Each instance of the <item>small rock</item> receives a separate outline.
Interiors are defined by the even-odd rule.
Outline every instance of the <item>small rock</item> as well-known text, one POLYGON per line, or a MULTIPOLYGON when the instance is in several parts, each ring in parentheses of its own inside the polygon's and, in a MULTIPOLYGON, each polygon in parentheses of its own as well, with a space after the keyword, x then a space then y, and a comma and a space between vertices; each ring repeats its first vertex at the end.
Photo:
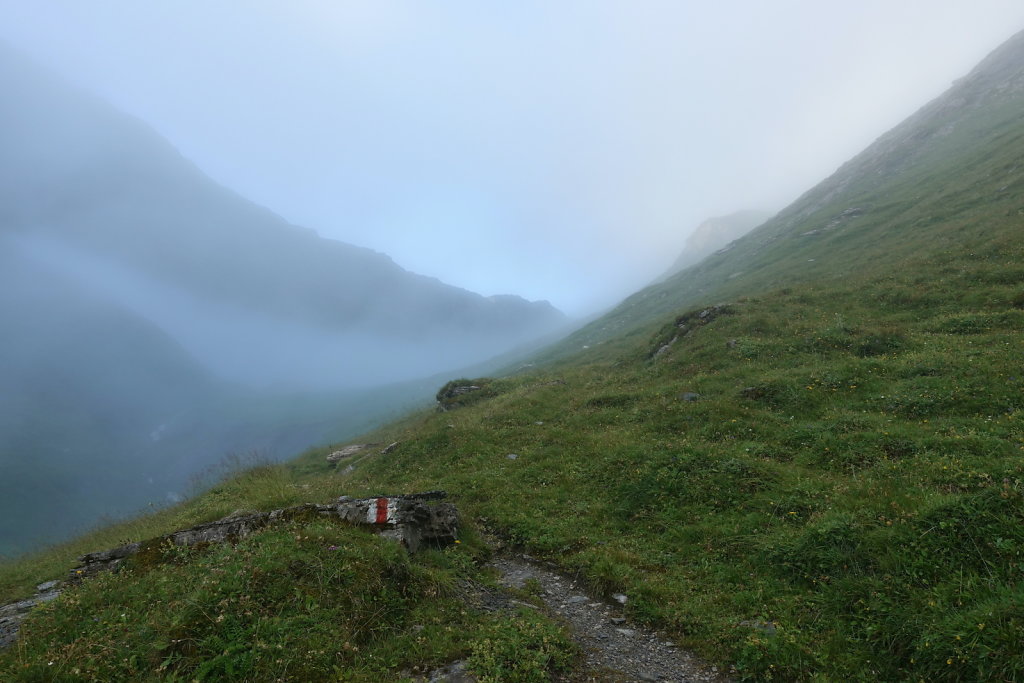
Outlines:
POLYGON ((539 426, 544 424, 544 422, 542 421, 535 421, 535 423, 534 424, 539 426))
POLYGON ((567 604, 577 604, 587 602, 588 598, 584 596, 579 595, 571 597, 567 600, 567 604))
POLYGON ((654 353, 654 357, 659 357, 668 352, 672 347, 679 337, 679 335, 675 335, 670 341, 664 344, 654 353))
POLYGON ((620 629, 616 629, 616 632, 622 635, 627 637, 631 637, 635 635, 636 631, 632 629, 622 628, 618 628, 620 629))
POLYGON ((625 623, 626 619, 622 617, 611 617, 610 622, 614 625, 620 625, 624 623, 625 623))
POLYGON ((468 673, 465 661, 459 661, 442 668, 433 672, 429 679, 429 683, 473 683, 477 681, 476 677, 468 673))
POLYGON ((620 604, 624 605, 628 602, 628 597, 623 594, 615 594, 611 597, 620 604))
POLYGON ((397 441, 390 444, 380 451, 381 454, 384 455, 390 454, 392 452, 398 447, 399 443, 397 441))
POLYGON ((774 635, 777 630, 775 624, 761 620, 746 620, 739 622, 739 625, 757 630, 770 635, 774 635))
POLYGON ((685 392, 679 396, 682 401, 692 402, 698 401, 701 398, 700 394, 692 392, 685 392))
POLYGON ((742 388, 740 393, 741 397, 754 400, 765 398, 769 392, 764 388, 766 387, 753 386, 742 388))
POLYGON ((512 453, 506 455, 506 458, 510 460, 515 460, 519 457, 518 454, 512 453))
POLYGON ((53 580, 51 581, 45 582, 38 585, 36 587, 37 592, 44 593, 53 589, 57 587, 61 582, 57 580, 53 580))

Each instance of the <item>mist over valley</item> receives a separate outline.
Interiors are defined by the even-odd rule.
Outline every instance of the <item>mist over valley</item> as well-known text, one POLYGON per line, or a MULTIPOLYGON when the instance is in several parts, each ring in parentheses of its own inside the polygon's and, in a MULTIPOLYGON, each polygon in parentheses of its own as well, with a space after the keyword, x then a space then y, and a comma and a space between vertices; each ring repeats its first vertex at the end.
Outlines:
POLYGON ((2 340, 5 412, 0 447, 6 523, 0 553, 15 552, 87 527, 101 518, 181 498, 192 480, 229 454, 275 459, 395 413, 400 406, 429 399, 435 387, 414 382, 474 366, 564 327, 568 319, 546 302, 529 302, 513 295, 485 297, 400 268, 385 254, 316 236, 215 183, 143 123, 66 84, 10 50, 2 50, 0 86, 8 96, 0 107, 0 202, 4 218, 0 241, 6 266, 0 272, 8 331, 2 340), (395 385, 387 401, 368 392, 395 385))

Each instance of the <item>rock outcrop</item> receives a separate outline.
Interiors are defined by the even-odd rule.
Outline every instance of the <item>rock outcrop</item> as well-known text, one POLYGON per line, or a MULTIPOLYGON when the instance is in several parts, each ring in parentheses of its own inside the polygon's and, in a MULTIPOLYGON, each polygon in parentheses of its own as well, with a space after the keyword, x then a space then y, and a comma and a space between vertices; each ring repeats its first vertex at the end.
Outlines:
POLYGON ((687 336, 700 327, 708 324, 721 315, 733 312, 728 304, 717 304, 706 308, 694 310, 676 318, 672 327, 667 332, 663 329, 656 344, 649 354, 649 358, 657 358, 666 354, 679 339, 687 336))
POLYGON ((447 546, 455 542, 458 529, 458 518, 455 506, 447 503, 429 505, 428 501, 442 499, 446 494, 440 491, 405 496, 358 499, 340 498, 335 509, 339 517, 354 524, 367 524, 376 528, 382 536, 401 542, 410 552, 415 552, 424 546, 447 546))
POLYGON ((437 392, 436 397, 439 411, 444 412, 465 406, 495 395, 491 384, 492 380, 485 378, 472 380, 464 379, 453 380, 447 383, 437 392))
POLYGON ((31 598, 0 606, 0 650, 12 644, 16 638, 21 623, 31 610, 37 606, 55 599, 60 594, 60 583, 56 581, 50 581, 37 586, 37 593, 31 598))
POLYGON ((343 496, 331 504, 307 504, 265 512, 237 512, 222 519, 141 542, 135 542, 112 549, 83 555, 79 559, 80 564, 70 572, 69 581, 77 581, 104 571, 115 571, 124 560, 140 553, 156 551, 168 545, 181 547, 210 545, 214 543, 235 542, 275 522, 319 516, 336 516, 350 523, 369 527, 387 537, 401 542, 412 553, 425 544, 448 545, 457 540, 458 518, 456 507, 449 503, 428 504, 443 499, 447 495, 443 490, 424 493, 392 497, 386 496, 358 499, 343 496))

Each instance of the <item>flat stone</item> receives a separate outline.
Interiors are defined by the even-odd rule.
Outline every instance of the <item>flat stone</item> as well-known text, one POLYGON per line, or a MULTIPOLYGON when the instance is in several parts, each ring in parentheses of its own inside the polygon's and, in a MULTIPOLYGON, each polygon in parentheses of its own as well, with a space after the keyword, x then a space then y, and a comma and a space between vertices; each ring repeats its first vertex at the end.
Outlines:
POLYGON ((338 461, 352 456, 369 447, 371 444, 351 444, 331 453, 326 458, 327 462, 338 462, 338 461))

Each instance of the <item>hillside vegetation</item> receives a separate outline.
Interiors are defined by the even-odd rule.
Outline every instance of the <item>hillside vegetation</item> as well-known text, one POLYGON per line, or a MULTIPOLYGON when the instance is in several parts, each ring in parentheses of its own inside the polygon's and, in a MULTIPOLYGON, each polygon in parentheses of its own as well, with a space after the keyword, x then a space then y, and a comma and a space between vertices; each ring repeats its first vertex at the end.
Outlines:
MULTIPOLYGON (((286 468, 252 471, 182 506, 3 568, 0 589, 10 597, 67 569, 73 553, 111 540, 111 534, 150 535, 236 509, 379 493, 446 488, 460 508, 468 531, 463 547, 418 558, 398 558, 386 546, 330 535, 355 533, 313 526, 264 533, 236 549, 181 559, 173 573, 180 586, 212 584, 225 592, 217 610, 228 620, 257 619, 273 648, 291 637, 273 627, 295 601, 271 590, 264 613, 247 606, 251 589, 223 578, 250 572, 271 544, 303 569, 327 561, 301 544, 346 543, 400 569, 410 590, 389 631, 358 631, 375 648, 402 640, 427 608, 468 633, 455 644, 441 629, 424 631, 423 665, 470 653, 486 680, 538 680, 571 664, 571 650, 543 619, 497 629, 483 612, 449 606, 450 591, 429 592, 438 576, 486 583, 480 568, 490 535, 577 573, 601 593, 627 593, 629 617, 652 624, 746 680, 1018 680, 1024 677, 1024 418, 1022 412, 1024 301, 1024 121, 1021 117, 1024 38, 1016 37, 963 81, 732 249, 647 290, 539 357, 527 372, 456 385, 486 387, 486 395, 448 411, 416 414, 364 439, 400 445, 385 456, 375 452, 340 470, 324 462, 325 449, 308 452, 286 468)), ((201 678, 215 655, 240 668, 243 656, 231 654, 246 632, 212 644, 185 603, 123 612, 105 607, 151 591, 167 574, 139 571, 84 584, 30 621, 20 648, 0 657, 0 672, 25 678, 86 665, 124 677, 161 675, 111 648, 111 620, 137 640, 135 656, 154 651, 153 639, 193 638, 202 648, 148 656, 168 674, 201 678), (91 622, 79 603, 110 612, 91 622)), ((413 662, 395 658, 316 670, 326 677, 399 680, 413 662)), ((313 624, 331 619, 344 600, 324 589, 302 609, 313 624)), ((278 657, 293 664, 281 677, 303 680, 303 650, 285 646, 278 657)), ((376 596, 373 580, 354 576, 348 590, 376 596)), ((220 668, 215 675, 242 680, 242 669, 220 668)))

